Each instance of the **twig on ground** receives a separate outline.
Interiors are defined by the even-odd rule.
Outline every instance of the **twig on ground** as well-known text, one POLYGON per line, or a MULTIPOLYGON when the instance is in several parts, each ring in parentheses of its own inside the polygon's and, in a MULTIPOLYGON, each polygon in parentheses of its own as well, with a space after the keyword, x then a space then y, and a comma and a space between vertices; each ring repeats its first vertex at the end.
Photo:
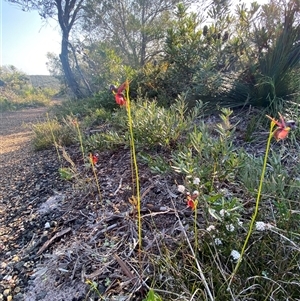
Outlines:
POLYGON ((70 226, 69 228, 63 230, 57 233, 49 240, 44 243, 44 244, 39 250, 36 255, 38 256, 48 248, 55 240, 56 239, 70 232, 71 230, 70 226))

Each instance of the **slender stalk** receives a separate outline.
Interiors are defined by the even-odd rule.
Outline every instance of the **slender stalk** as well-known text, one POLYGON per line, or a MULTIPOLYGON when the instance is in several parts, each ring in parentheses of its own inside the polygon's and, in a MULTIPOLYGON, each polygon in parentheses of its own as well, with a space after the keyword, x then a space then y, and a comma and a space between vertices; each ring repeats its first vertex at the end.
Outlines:
POLYGON ((101 204, 102 204, 102 196, 99 182, 96 172, 95 164, 94 163, 92 154, 91 153, 89 157, 90 163, 92 167, 93 172, 96 183, 96 184, 98 191, 101 204))
POLYGON ((256 201, 255 208, 254 212, 252 216, 248 232, 238 260, 234 270, 230 276, 230 279, 228 287, 230 287, 232 281, 238 270, 240 266, 250 237, 252 233, 255 221, 258 214, 259 205, 261 197, 262 187, 265 174, 268 156, 270 147, 270 143, 273 135, 273 129, 275 125, 275 121, 272 121, 271 124, 266 148, 264 160, 262 170, 256 201))
POLYGON ((131 169, 132 185, 132 193, 133 197, 135 194, 135 174, 134 169, 135 171, 133 160, 133 149, 131 145, 132 142, 130 138, 130 157, 131 169))
POLYGON ((55 138, 51 123, 51 121, 50 121, 48 113, 46 114, 47 118, 47 119, 49 126, 53 141, 54 145, 56 149, 57 154, 59 161, 60 162, 61 162, 61 158, 58 147, 58 143, 56 142, 56 138, 55 138))
POLYGON ((135 146, 133 130, 132 123, 131 109, 131 105, 129 95, 129 85, 126 91, 127 108, 128 120, 128 121, 130 136, 130 142, 132 158, 134 168, 136 185, 137 208, 138 220, 138 234, 139 246, 139 250, 141 250, 142 246, 142 240, 141 213, 141 206, 140 191, 139 178, 138 167, 137 163, 135 146))
POLYGON ((78 135, 80 144, 81 152, 82 152, 83 164, 85 161, 85 154, 83 146, 83 141, 81 133, 78 122, 79 121, 75 120, 75 125, 78 135))
POLYGON ((181 229, 185 237, 191 252, 191 254, 193 257, 195 261, 199 274, 204 286, 209 298, 207 298, 211 301, 213 301, 215 300, 209 286, 201 267, 199 262, 193 249, 187 234, 183 225, 180 219, 179 215, 177 211, 174 203, 172 199, 172 203, 174 208, 175 215, 177 218, 181 229))
POLYGON ((197 252, 198 248, 198 237, 197 232, 198 234, 197 225, 197 213, 198 201, 197 199, 193 202, 195 202, 194 215, 194 230, 195 246, 195 252, 197 252))

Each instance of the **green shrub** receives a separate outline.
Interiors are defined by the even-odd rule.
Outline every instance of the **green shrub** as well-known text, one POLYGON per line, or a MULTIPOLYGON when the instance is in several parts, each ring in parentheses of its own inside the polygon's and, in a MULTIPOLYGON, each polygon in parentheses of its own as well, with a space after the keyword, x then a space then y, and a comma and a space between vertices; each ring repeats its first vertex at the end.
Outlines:
MULTIPOLYGON (((198 106, 194 107, 191 111, 187 112, 187 106, 183 97, 180 96, 169 109, 160 106, 154 101, 144 101, 139 98, 136 102, 132 102, 131 106, 133 125, 133 130, 136 146, 140 146, 142 148, 162 147, 167 148, 175 147, 187 132, 193 127, 196 120, 202 112, 203 106, 201 102, 198 102, 198 106)), ((88 138, 86 142, 90 148, 99 149, 97 148, 104 149, 106 144, 108 148, 124 143, 129 144, 127 128, 128 123, 127 118, 127 113, 125 109, 121 108, 113 113, 110 120, 111 130, 96 134, 88 138)))
POLYGON ((56 143, 61 146, 67 146, 72 144, 77 141, 76 129, 72 126, 70 121, 67 121, 63 124, 59 123, 57 119, 53 119, 46 122, 35 124, 32 125, 32 129, 34 133, 33 145, 36 150, 41 150, 51 148, 56 143))

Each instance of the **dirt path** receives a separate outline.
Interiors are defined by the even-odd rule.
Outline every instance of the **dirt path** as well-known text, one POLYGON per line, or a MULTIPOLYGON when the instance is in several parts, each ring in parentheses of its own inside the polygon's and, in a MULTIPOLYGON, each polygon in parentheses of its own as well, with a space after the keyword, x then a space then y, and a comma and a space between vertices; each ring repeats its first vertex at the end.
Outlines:
POLYGON ((20 111, 12 112, 8 112, 0 113, 0 140, 1 144, 0 149, 1 160, 5 156, 10 155, 14 152, 17 152, 24 147, 28 147, 28 143, 32 136, 32 132, 30 129, 30 124, 39 122, 45 119, 46 113, 48 109, 45 107, 40 108, 34 108, 20 111))
POLYGON ((40 152, 34 152, 33 148, 30 141, 33 135, 29 125, 45 120, 48 108, 43 107, 41 108, 35 108, 14 112, 8 112, 0 113, 0 263, 0 300, 20 300, 24 300, 24 291, 34 264, 30 256, 24 253, 24 250, 37 234, 41 232, 44 228, 42 222, 35 212, 35 210, 40 203, 45 201, 57 191, 64 188, 57 174, 57 159, 53 150, 48 150, 40 152))

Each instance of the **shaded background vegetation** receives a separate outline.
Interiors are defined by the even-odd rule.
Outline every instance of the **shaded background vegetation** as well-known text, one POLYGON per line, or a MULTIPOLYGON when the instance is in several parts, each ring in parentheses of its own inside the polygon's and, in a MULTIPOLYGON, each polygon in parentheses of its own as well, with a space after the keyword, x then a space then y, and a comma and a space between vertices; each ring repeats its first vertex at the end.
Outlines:
POLYGON ((50 0, 37 1, 9 0, 20 5, 25 10, 37 10, 43 18, 57 18, 62 34, 61 54, 57 57, 48 53, 48 67, 51 73, 67 86, 72 97, 79 99, 94 96, 108 88, 110 84, 119 84, 126 78, 132 80, 131 89, 135 94, 140 93, 158 101, 162 105, 170 105, 179 94, 185 93, 187 102, 192 106, 199 99, 212 105, 231 106, 254 105, 260 107, 270 107, 276 111, 289 100, 299 101, 299 87, 300 27, 299 17, 300 7, 299 0, 271 0, 266 4, 261 5, 257 2, 236 4, 229 0, 207 0, 199 1, 153 0, 146 1, 126 0, 118 0, 112 5, 110 1, 76 0, 50 0))
POLYGON ((61 90, 59 81, 54 76, 42 76, 38 75, 34 76, 27 75, 19 71, 15 66, 5 66, 0 68, 0 112, 3 111, 21 109, 26 107, 43 106, 48 105, 52 97, 61 90))

